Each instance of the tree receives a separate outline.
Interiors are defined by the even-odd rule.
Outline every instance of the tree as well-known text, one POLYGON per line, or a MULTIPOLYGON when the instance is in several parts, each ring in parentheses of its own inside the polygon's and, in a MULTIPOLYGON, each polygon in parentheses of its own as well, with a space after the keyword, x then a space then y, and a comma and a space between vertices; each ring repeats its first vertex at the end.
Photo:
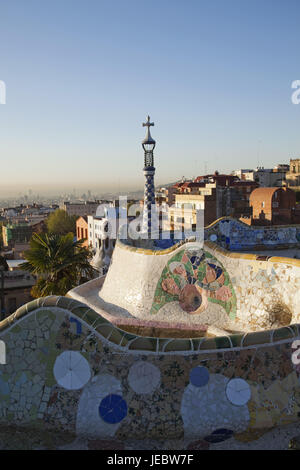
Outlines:
POLYGON ((76 222, 77 216, 73 215, 71 216, 65 211, 61 209, 57 209, 51 214, 46 221, 47 227, 49 233, 55 233, 60 235, 64 235, 71 232, 76 236, 76 222))
POLYGON ((34 233, 30 241, 30 249, 25 252, 26 262, 21 264, 21 269, 25 270, 38 277, 36 283, 31 290, 32 296, 36 298, 49 295, 64 295, 71 289, 76 286, 93 278, 96 271, 92 267, 89 262, 91 255, 89 251, 81 245, 83 240, 75 241, 72 233, 61 235, 54 233, 34 233))

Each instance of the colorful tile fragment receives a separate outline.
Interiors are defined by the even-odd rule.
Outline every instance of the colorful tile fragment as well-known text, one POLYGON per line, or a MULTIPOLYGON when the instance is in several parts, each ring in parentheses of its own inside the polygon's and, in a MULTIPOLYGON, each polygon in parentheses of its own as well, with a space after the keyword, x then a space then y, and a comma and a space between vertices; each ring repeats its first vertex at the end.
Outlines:
POLYGON ((209 302, 221 305, 225 310, 231 319, 235 319, 236 309, 236 296, 229 275, 221 263, 209 253, 199 249, 185 249, 178 252, 171 258, 164 269, 156 287, 154 300, 150 313, 155 314, 168 302, 178 301, 182 310, 190 314, 198 314, 204 311, 208 306, 209 302))

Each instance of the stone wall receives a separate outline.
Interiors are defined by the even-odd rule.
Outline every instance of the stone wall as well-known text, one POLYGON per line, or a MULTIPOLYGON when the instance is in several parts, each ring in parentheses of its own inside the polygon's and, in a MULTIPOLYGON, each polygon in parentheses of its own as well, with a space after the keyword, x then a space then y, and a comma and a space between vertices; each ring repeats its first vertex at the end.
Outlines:
POLYGON ((292 360, 294 339, 300 338, 297 325, 270 331, 215 338, 179 339, 147 338, 127 333, 115 327, 89 308, 75 300, 53 296, 31 302, 0 323, 0 339, 6 343, 6 364, 0 365, 0 430, 12 428, 20 430, 9 442, 5 442, 5 433, 0 434, 7 447, 18 448, 24 434, 28 437, 26 448, 67 448, 79 438, 83 439, 87 448, 132 448, 132 440, 176 441, 177 448, 195 449, 208 447, 214 443, 230 439, 236 443, 256 440, 273 427, 299 422, 300 411, 299 366, 294 366, 292 360))

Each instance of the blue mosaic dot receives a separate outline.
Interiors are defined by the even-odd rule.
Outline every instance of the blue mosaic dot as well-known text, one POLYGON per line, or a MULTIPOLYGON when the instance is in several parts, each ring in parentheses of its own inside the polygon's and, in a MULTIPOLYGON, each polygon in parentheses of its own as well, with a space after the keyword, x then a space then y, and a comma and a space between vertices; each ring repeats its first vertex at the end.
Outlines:
POLYGON ((99 413, 102 419, 106 422, 110 424, 115 424, 121 421, 126 417, 127 413, 127 404, 125 400, 119 395, 114 394, 110 394, 104 398, 101 402, 99 406, 99 413))
POLYGON ((72 317, 71 319, 70 317, 70 322, 74 322, 76 325, 76 334, 79 335, 82 333, 82 327, 81 322, 77 320, 78 319, 72 317))
POLYGON ((203 366, 197 366, 190 371, 190 380, 191 384, 197 387, 201 387, 206 385, 208 383, 209 379, 209 372, 207 368, 203 366))

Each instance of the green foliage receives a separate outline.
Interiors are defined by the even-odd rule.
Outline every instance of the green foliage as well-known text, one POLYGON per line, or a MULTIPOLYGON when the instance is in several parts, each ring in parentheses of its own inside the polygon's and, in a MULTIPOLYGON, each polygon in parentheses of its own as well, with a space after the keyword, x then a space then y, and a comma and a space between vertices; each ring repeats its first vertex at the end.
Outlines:
POLYGON ((46 222, 48 231, 50 233, 55 233, 60 235, 64 235, 71 232, 76 236, 76 222, 77 216, 73 215, 73 216, 68 215, 67 212, 61 209, 58 209, 52 213, 48 218, 46 222))
POLYGON ((4 248, 3 247, 3 237, 2 232, 3 222, 0 222, 0 249, 4 248))
POLYGON ((32 295, 36 298, 49 295, 64 295, 71 289, 76 286, 93 278, 95 271, 89 263, 91 254, 86 248, 81 245, 81 241, 74 241, 72 233, 61 235, 54 233, 39 234, 34 233, 30 242, 30 249, 25 254, 27 261, 20 266, 23 269, 38 277, 35 285, 32 289, 32 295))

